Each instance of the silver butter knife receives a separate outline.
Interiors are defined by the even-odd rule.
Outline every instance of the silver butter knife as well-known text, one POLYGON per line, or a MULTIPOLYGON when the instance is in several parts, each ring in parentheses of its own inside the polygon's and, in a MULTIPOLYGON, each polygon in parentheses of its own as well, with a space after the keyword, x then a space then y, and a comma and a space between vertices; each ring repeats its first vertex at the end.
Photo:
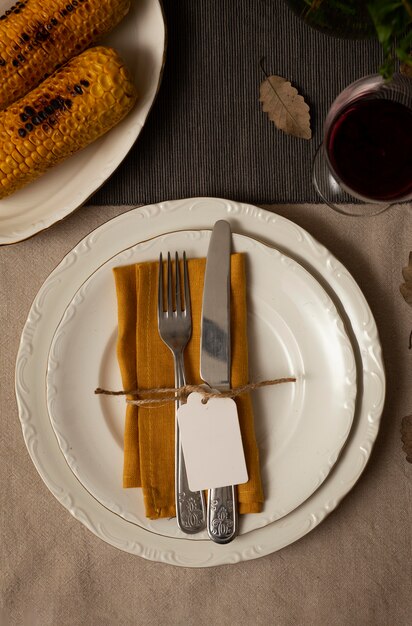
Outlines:
MULTIPOLYGON (((214 389, 221 391, 230 389, 231 355, 230 344, 230 268, 231 234, 230 223, 220 219, 214 226, 209 245, 206 266, 202 308, 200 372, 202 380, 214 389)), ((228 543, 234 539, 238 532, 238 520, 236 490, 235 486, 227 486, 213 489, 208 492, 207 515, 207 529, 210 539, 217 543, 223 544, 228 543)))

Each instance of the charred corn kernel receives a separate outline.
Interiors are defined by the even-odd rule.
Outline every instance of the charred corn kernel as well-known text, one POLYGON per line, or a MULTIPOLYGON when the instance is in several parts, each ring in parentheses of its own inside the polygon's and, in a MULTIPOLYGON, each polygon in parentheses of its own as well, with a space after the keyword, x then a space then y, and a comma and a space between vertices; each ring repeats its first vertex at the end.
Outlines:
POLYGON ((87 50, 73 59, 31 92, 0 113, 0 199, 6 197, 37 178, 52 167, 86 146, 116 125, 132 108, 137 98, 136 89, 121 59, 114 49, 103 47, 96 47, 87 50), (100 89, 101 76, 105 76, 106 91, 100 89), (117 78, 120 74, 124 77, 120 86, 117 78), (110 93, 117 95, 108 99, 110 93), (94 87, 100 87, 97 94, 94 87))
POLYGON ((99 38, 111 30, 129 11, 131 0, 22 0, 17 2, 0 17, 0 111, 26 94, 71 58, 84 50, 99 38))

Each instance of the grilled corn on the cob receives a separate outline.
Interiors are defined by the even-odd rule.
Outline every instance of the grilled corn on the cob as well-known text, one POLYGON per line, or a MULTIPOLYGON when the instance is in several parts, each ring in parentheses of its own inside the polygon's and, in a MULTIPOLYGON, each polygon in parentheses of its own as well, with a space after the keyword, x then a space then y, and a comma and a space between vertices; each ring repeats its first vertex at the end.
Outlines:
POLYGON ((132 109, 137 97, 136 89, 122 61, 114 49, 103 47, 94 47, 74 58, 30 93, 0 113, 0 199, 6 197, 35 179, 52 167, 77 151, 85 147, 116 125, 132 109))
POLYGON ((17 2, 0 17, 0 110, 25 95, 72 57, 80 53, 101 36, 110 31, 126 14, 130 7, 130 0, 22 0, 17 2))

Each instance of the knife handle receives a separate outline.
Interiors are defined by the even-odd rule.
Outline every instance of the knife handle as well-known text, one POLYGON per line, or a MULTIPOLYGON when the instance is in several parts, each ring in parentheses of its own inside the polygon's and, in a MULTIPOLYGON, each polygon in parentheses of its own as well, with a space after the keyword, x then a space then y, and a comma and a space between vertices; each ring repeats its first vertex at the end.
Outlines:
MULTIPOLYGON (((192 492, 189 487, 186 469, 183 452, 181 444, 178 424, 176 416, 175 427, 175 482, 176 514, 178 527, 186 534, 195 534, 205 529, 206 525, 206 511, 204 494, 202 491, 192 492)), ((175 362, 175 375, 176 387, 184 386, 186 383, 185 378, 183 358, 178 356, 175 362)), ((178 399, 176 402, 176 413, 181 403, 178 399)))
POLYGON ((223 544, 228 543, 234 539, 238 533, 238 516, 236 490, 236 486, 226 486, 209 490, 208 494, 207 513, 207 529, 209 538, 216 543, 223 544))

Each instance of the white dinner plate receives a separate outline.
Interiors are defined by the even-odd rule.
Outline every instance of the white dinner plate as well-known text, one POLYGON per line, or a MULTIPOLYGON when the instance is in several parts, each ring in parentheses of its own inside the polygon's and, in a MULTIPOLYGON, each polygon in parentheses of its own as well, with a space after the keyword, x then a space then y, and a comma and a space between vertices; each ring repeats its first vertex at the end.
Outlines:
MULTIPOLYGON (((250 365, 250 381, 296 376, 297 383, 263 389, 253 394, 256 433, 260 454, 265 503, 263 513, 240 516, 240 532, 245 533, 266 525, 284 516, 308 498, 326 478, 337 459, 350 431, 354 414, 356 391, 356 367, 352 347, 342 321, 330 297, 310 273, 290 257, 242 235, 233 235, 234 252, 245 252, 247 262, 248 318, 250 365)), ((116 356, 117 322, 117 305, 112 269, 117 266, 158 259, 160 252, 185 250, 189 258, 206 256, 210 238, 210 231, 180 231, 160 236, 121 252, 97 270, 79 289, 66 310, 53 338, 48 365, 47 382, 49 414, 62 451, 71 469, 88 491, 110 510, 148 530, 170 537, 187 537, 178 528, 175 519, 150 520, 145 517, 142 489, 122 489, 124 398, 93 395, 94 388, 117 389, 122 388, 116 356)), ((199 540, 208 537, 205 531, 191 537, 199 540)))
POLYGON ((72 515, 103 540, 121 549, 148 559, 182 566, 203 567, 256 558, 279 549, 297 540, 317 526, 337 505, 359 478, 368 460, 378 432, 385 394, 385 379, 379 339, 373 316, 359 287, 343 265, 327 250, 296 224, 282 217, 253 206, 214 198, 197 198, 152 205, 129 211, 104 224, 85 238, 66 256, 41 287, 30 310, 22 335, 16 363, 16 393, 24 439, 32 459, 45 484, 72 515), (323 484, 301 505, 282 518, 266 526, 240 536, 228 545, 221 546, 207 540, 194 541, 186 538, 166 537, 129 522, 106 508, 84 488, 71 470, 61 451, 49 418, 45 377, 53 336, 66 310, 81 285, 112 256, 130 247, 171 231, 193 229, 210 230, 217 219, 229 219, 234 232, 259 240, 294 258, 320 282, 337 307, 352 341, 358 372, 358 388, 353 425, 347 442, 338 461, 323 484))
MULTIPOLYGON (((107 179, 114 171, 125 157, 138 137, 153 103, 159 87, 164 61, 166 34, 163 13, 159 0, 140 0, 131 3, 131 8, 128 14, 116 28, 99 43, 112 46, 117 49, 134 76, 139 94, 139 98, 134 108, 122 122, 94 143, 51 170, 28 186, 9 197, 0 201, 0 245, 14 243, 29 237, 62 219, 84 203, 107 179)), ((11 6, 13 0, 7 0, 11 6)))

